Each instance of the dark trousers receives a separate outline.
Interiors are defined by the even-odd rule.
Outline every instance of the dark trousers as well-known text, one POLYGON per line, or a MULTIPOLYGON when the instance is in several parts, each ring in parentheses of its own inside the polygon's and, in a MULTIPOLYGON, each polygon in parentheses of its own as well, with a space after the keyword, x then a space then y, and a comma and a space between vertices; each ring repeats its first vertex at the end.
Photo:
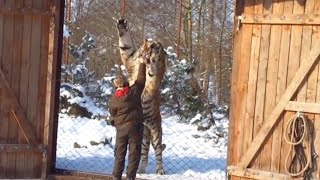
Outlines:
POLYGON ((143 135, 143 130, 144 128, 142 123, 136 124, 131 124, 130 123, 126 124, 120 125, 116 127, 116 138, 115 157, 113 171, 113 173, 112 173, 114 177, 121 178, 123 170, 124 170, 125 160, 127 150, 127 146, 129 145, 129 149, 128 164, 126 172, 127 177, 130 177, 134 179, 136 177, 136 173, 139 165, 141 154, 141 147, 143 135))

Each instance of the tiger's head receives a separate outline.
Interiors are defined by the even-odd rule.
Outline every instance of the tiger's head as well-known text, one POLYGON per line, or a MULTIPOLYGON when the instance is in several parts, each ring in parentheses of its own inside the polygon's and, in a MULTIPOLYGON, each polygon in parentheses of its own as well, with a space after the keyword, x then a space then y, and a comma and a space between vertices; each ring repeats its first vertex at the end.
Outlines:
POLYGON ((143 55, 144 63, 146 63, 146 83, 144 91, 144 94, 153 95, 157 92, 158 92, 161 82, 164 76, 164 74, 166 70, 166 53, 161 43, 154 41, 145 41, 144 45, 142 46, 144 51, 143 55))
POLYGON ((149 42, 145 42, 146 50, 147 48, 148 52, 146 56, 147 72, 148 77, 151 78, 156 78, 161 81, 165 72, 166 68, 166 53, 161 43, 160 42, 152 41, 147 41, 149 42))

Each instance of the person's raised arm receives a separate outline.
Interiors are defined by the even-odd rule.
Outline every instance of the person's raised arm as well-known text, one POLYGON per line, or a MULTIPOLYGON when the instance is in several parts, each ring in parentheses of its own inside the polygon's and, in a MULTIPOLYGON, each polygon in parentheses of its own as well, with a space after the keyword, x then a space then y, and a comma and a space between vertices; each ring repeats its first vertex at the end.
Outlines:
POLYGON ((140 63, 139 66, 138 75, 136 80, 135 83, 140 89, 142 93, 143 88, 144 90, 146 79, 146 64, 144 63, 140 63))

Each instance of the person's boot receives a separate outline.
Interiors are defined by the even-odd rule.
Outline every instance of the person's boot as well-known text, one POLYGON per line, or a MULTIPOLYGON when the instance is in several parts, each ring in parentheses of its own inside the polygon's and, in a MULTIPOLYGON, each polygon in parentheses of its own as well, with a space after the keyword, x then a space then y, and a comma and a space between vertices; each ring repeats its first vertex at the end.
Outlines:
POLYGON ((134 180, 134 178, 132 177, 127 177, 127 179, 125 180, 134 180))
POLYGON ((113 180, 121 180, 121 177, 117 177, 115 176, 114 175, 113 180))

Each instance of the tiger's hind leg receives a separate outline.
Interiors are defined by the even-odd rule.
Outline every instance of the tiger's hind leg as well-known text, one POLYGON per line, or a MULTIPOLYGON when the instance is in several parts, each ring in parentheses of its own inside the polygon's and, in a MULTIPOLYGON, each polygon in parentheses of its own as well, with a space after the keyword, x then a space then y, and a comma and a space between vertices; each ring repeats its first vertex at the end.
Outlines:
POLYGON ((151 133, 150 129, 146 126, 144 126, 144 130, 142 143, 141 154, 141 159, 138 171, 138 173, 145 173, 146 167, 148 163, 148 155, 150 147, 151 133))
POLYGON ((165 144, 162 144, 162 130, 161 125, 156 128, 151 130, 151 136, 152 140, 151 142, 155 152, 156 162, 156 170, 157 174, 161 175, 165 174, 164 167, 163 169, 162 153, 166 146, 165 144))

